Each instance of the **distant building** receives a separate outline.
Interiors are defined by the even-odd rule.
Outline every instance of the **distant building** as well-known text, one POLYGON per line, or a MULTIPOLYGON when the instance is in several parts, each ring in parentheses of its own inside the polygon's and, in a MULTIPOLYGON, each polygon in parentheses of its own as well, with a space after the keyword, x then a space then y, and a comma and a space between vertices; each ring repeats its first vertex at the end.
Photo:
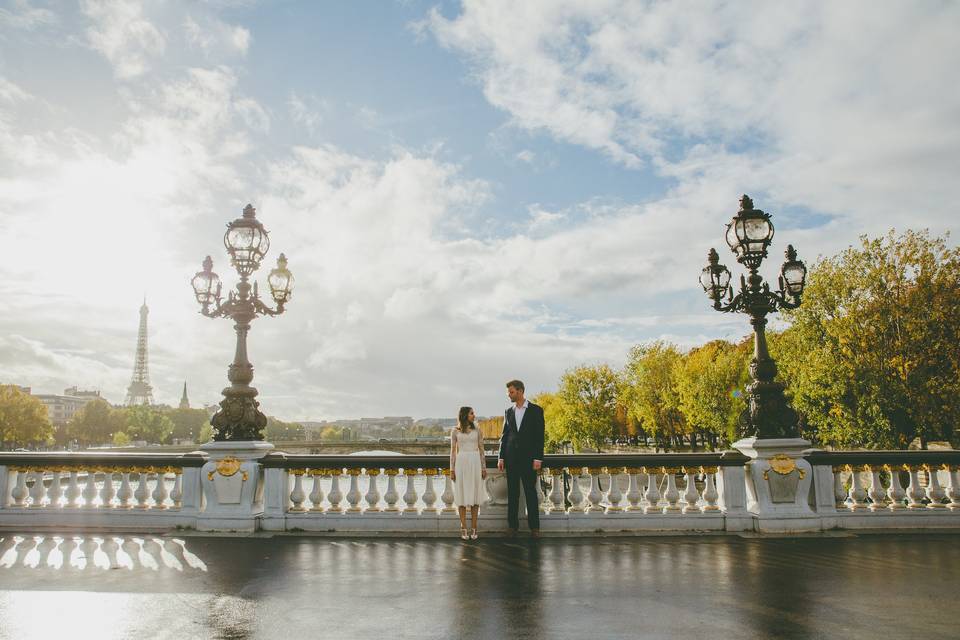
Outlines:
POLYGON ((62 426, 68 423, 81 408, 91 401, 102 398, 100 391, 90 391, 80 390, 75 386, 64 390, 64 395, 50 394, 32 394, 45 405, 51 423, 55 426, 62 426))
POLYGON ((182 409, 189 409, 190 406, 187 394, 187 386, 185 381, 184 383, 182 396, 180 401, 179 408, 182 409))

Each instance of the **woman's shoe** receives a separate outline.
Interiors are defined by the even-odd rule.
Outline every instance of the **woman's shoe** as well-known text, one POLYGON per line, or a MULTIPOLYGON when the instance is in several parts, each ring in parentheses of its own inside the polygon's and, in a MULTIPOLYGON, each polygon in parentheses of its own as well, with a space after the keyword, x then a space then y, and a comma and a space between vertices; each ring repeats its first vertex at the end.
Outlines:
POLYGON ((466 528, 461 528, 461 534, 460 536, 462 540, 468 540, 469 538, 466 528))
POLYGON ((475 528, 471 530, 473 531, 470 535, 470 539, 473 540, 477 540, 478 538, 478 533, 476 528, 475 528))

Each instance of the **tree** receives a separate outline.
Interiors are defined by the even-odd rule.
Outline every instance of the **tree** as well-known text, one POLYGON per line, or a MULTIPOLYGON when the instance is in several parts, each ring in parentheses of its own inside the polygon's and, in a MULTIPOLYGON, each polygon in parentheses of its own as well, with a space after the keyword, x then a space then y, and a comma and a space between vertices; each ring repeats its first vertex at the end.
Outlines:
POLYGON ((688 352, 674 369, 674 380, 679 400, 679 410, 690 429, 692 448, 696 449, 696 434, 700 435, 701 440, 709 442, 712 449, 728 445, 736 439, 739 416, 746 407, 743 394, 749 378, 748 371, 751 344, 748 340, 738 345, 716 339, 688 352))
POLYGON ((861 238, 861 245, 812 266, 802 307, 787 314, 792 326, 772 341, 779 366, 797 407, 822 445, 907 448, 916 438, 924 449, 929 441, 955 439, 955 427, 960 421, 960 248, 948 248, 944 238, 931 238, 927 232, 910 231, 898 236, 893 232, 879 239, 861 238))
MULTIPOLYGON (((532 401, 543 408, 545 423, 545 449, 549 451, 557 451, 563 442, 570 440, 569 433, 569 420, 565 412, 563 403, 558 393, 543 392, 535 396, 532 401)), ((501 417, 501 431, 497 434, 498 438, 502 433, 502 424, 503 420, 501 417)))
POLYGON ((211 441, 213 437, 213 429, 212 425, 207 422, 200 429, 197 441, 199 443, 206 443, 211 441))
POLYGON ((187 440, 195 442, 202 442, 199 439, 201 431, 204 425, 209 423, 210 417, 208 412, 204 409, 177 408, 169 411, 165 414, 169 417, 173 424, 173 430, 170 438, 181 440, 187 440))
POLYGON ((555 442, 569 440, 578 451, 587 445, 599 450, 612 434, 616 419, 617 397, 617 375, 607 364, 595 366, 580 366, 569 370, 561 377, 560 386, 555 398, 537 396, 541 402, 545 402, 545 421, 548 407, 552 424, 550 430, 550 441, 555 442))
POLYGON ((477 421, 477 427, 483 438, 495 438, 499 439, 502 434, 502 430, 504 421, 504 416, 500 415, 489 418, 483 419, 477 421))
POLYGON ((116 433, 124 431, 126 424, 124 412, 113 409, 107 401, 98 398, 81 407, 67 425, 67 433, 70 439, 74 439, 85 445, 99 445, 111 443, 116 433))
POLYGON ((680 400, 675 381, 675 369, 682 364, 683 355, 676 346, 659 341, 648 345, 637 345, 632 349, 620 381, 620 400, 627 408, 629 416, 639 421, 642 429, 655 437, 659 445, 667 450, 672 444, 681 445, 683 437, 687 431, 687 423, 680 409, 680 400))
POLYGON ((30 443, 40 443, 46 441, 53 436, 53 429, 48 417, 47 409, 41 401, 32 395, 22 392, 16 385, 0 385, 0 443, 5 448, 9 448, 30 443))
POLYGON ((126 419, 126 432, 132 440, 143 440, 149 443, 156 443, 161 444, 168 443, 174 427, 172 420, 159 409, 145 405, 140 405, 125 409, 126 419))
POLYGON ((114 446, 118 447, 122 447, 131 444, 131 440, 129 436, 123 431, 119 431, 113 434, 112 442, 114 446))
POLYGON ((285 422, 273 417, 268 417, 268 421, 265 430, 265 438, 269 441, 286 441, 305 440, 305 431, 303 425, 296 423, 291 423, 285 422))

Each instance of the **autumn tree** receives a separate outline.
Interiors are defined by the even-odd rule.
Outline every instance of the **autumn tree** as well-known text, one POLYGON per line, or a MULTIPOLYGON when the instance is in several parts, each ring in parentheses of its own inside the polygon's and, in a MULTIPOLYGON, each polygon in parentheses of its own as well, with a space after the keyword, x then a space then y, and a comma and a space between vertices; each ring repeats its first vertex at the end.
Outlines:
POLYGON ((10 448, 31 443, 43 443, 53 436, 53 429, 48 417, 47 409, 39 399, 22 391, 16 385, 0 385, 0 444, 5 448, 10 448))
POLYGON ((712 449, 729 446, 736 438, 739 416, 746 407, 743 394, 745 386, 749 380, 748 365, 750 357, 750 342, 745 342, 737 345, 722 340, 715 340, 693 349, 683 357, 674 369, 674 381, 679 401, 679 410, 690 429, 691 447, 696 451, 698 438, 712 449))
POLYGON ((113 442, 115 434, 124 431, 126 427, 126 417, 123 411, 114 409, 107 401, 99 398, 89 402, 79 409, 67 425, 67 433, 70 439, 75 440, 84 445, 101 445, 113 442))
POLYGON ((680 408, 680 398, 675 381, 677 368, 682 365, 683 355, 677 346, 658 341, 647 345, 637 345, 631 351, 620 380, 620 400, 628 410, 629 416, 637 420, 644 431, 654 436, 659 446, 666 449, 672 445, 681 446, 683 438, 687 431, 687 422, 680 408))
POLYGON ((550 437, 551 441, 570 441, 577 452, 587 446, 599 450, 612 435, 616 417, 618 382, 616 374, 607 364, 595 366, 578 366, 563 373, 555 400, 537 396, 542 402, 546 402, 544 417, 554 423, 550 437))
POLYGON ((954 440, 956 424, 960 424, 960 249, 948 247, 944 238, 931 238, 927 232, 909 231, 899 236, 892 232, 879 239, 861 238, 861 245, 812 266, 802 307, 787 314, 792 326, 773 340, 771 346, 796 408, 805 414, 806 423, 821 443, 842 447, 882 447, 905 448, 917 438, 923 448, 931 440, 954 440))

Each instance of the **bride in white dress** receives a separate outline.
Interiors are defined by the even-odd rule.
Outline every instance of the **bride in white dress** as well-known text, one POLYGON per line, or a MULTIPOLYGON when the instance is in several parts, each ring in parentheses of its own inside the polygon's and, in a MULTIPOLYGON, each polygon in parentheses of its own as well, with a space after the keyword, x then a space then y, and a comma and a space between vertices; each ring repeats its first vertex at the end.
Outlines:
POLYGON ((454 500, 458 508, 461 525, 461 538, 465 540, 478 538, 477 532, 479 505, 484 492, 483 481, 487 476, 482 436, 475 424, 475 413, 471 407, 461 407, 458 416, 458 426, 451 430, 450 476, 454 483, 454 500), (471 512, 472 529, 468 536, 466 517, 466 510, 469 505, 471 512))

